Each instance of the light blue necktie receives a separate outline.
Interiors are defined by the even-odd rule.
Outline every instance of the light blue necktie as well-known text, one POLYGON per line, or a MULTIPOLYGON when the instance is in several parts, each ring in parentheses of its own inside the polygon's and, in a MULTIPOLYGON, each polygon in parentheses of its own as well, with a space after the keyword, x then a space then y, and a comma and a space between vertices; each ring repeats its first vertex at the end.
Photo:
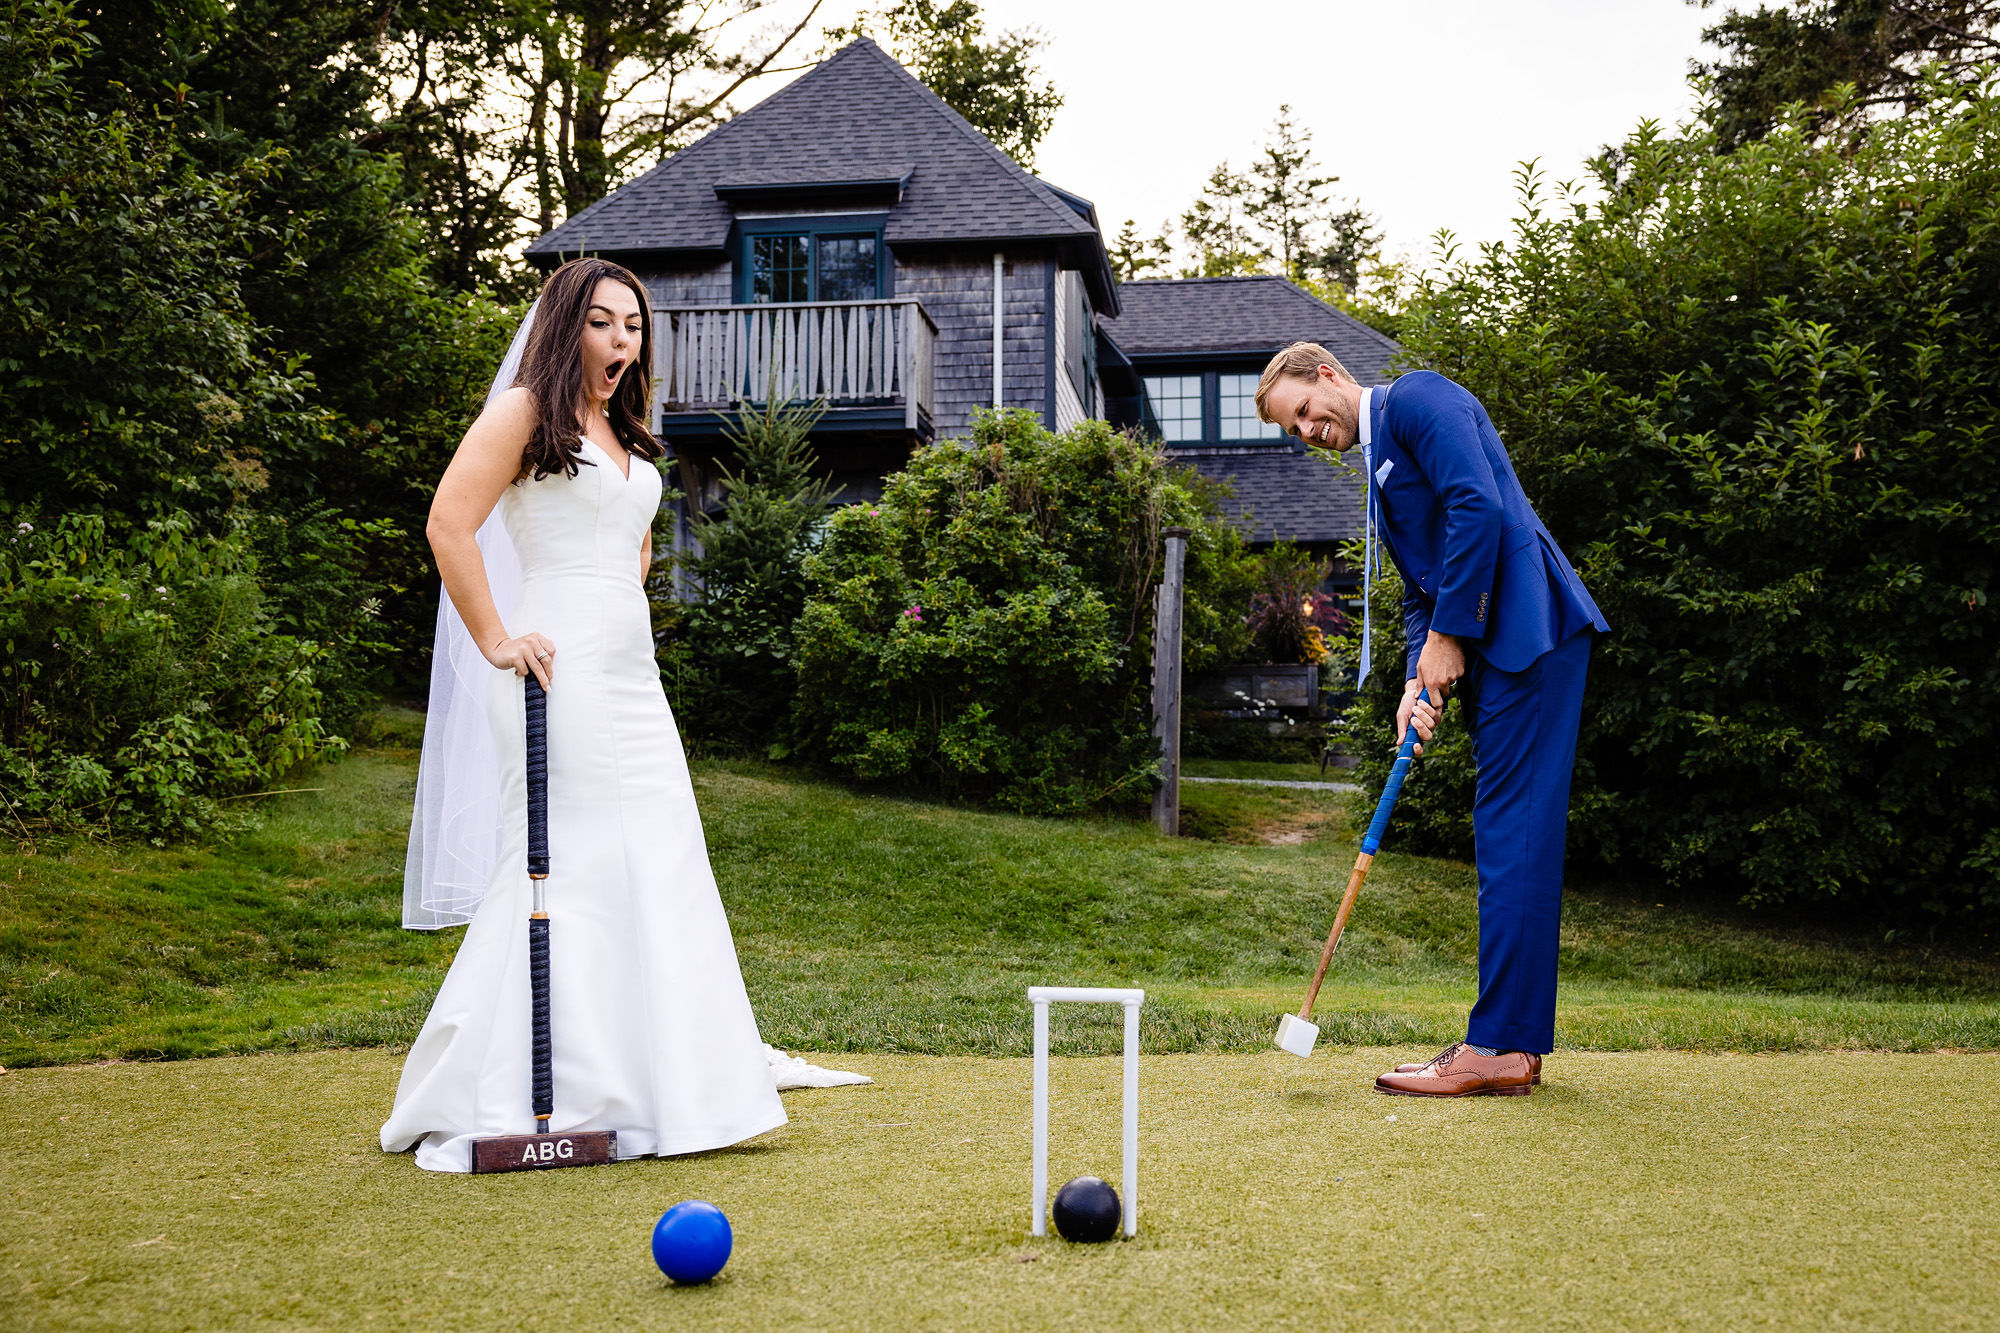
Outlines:
POLYGON ((1373 387, 1362 388, 1359 405, 1358 440, 1363 459, 1364 508, 1364 621, 1356 689, 1362 689, 1370 665, 1372 650, 1372 576, 1379 559, 1375 535, 1377 496, 1374 473, 1371 410, 1373 387))

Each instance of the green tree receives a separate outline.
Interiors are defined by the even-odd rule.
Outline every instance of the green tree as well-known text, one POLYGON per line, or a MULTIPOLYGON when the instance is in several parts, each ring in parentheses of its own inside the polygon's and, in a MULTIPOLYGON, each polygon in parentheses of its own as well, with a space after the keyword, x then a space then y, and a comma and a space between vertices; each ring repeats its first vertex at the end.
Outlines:
MULTIPOLYGON (((1731 7, 1702 37, 1727 52, 1724 59, 1694 68, 1712 81, 1718 144, 1726 148, 1765 136, 1779 123, 1786 105, 1802 102, 1808 109, 1807 125, 1813 133, 1860 130, 1871 116, 1887 108, 1911 109, 1931 94, 1928 67, 1939 67, 1955 90, 1978 85, 1981 65, 2000 57, 2000 0, 1797 0, 1748 12, 1731 7)), ((1717 0, 1689 0, 1708 9, 1717 0)))
MULTIPOLYGON (((158 127, 159 149, 186 172, 218 178, 249 174, 237 210, 255 234, 227 273, 254 329, 251 346, 296 379, 297 406, 284 429, 239 450, 257 507, 342 544, 327 560, 356 571, 367 593, 324 603, 329 615, 373 597, 386 623, 369 641, 403 645, 402 670, 419 680, 435 612, 436 576, 421 534, 432 488, 481 398, 519 312, 482 295, 441 288, 427 247, 437 239, 419 215, 386 107, 395 67, 380 12, 351 4, 290 5, 257 0, 226 7, 171 9, 143 0, 114 0, 98 6, 88 31, 96 40, 69 79, 82 103, 103 115, 128 102, 158 127), (329 526, 306 517, 330 502, 354 527, 329 526)), ((450 13, 411 10, 410 22, 445 22, 450 13)), ((179 261, 159 252, 148 263, 166 273, 179 261)), ((127 500, 113 495, 106 508, 124 512, 127 500)), ((256 529, 275 541, 280 526, 256 529)))
MULTIPOLYGON (((1834 899, 1951 917, 2000 906, 2000 662, 1991 601, 2000 564, 2000 226, 2000 97, 1965 95, 1940 71, 1910 114, 1878 123, 1857 143, 1815 138, 1810 112, 1724 154, 1711 124, 1674 137, 1646 124, 1625 143, 1625 175, 1600 174, 1601 195, 1548 195, 1528 168, 1513 240, 1451 264, 1416 289, 1401 336, 1412 359, 1462 381, 1488 408, 1541 515, 1576 562, 1613 628, 1594 659, 1575 789, 1574 850, 1595 864, 1638 864, 1682 884, 1731 884, 1750 901, 1834 899)), ((1385 655, 1381 684, 1399 690, 1402 669, 1385 655)), ((1369 730, 1385 741, 1386 689, 1369 730)))
POLYGON ((1164 277, 1163 271, 1171 264, 1172 250, 1170 238, 1164 233, 1152 238, 1142 238, 1138 233, 1135 221, 1127 218, 1112 244, 1108 247, 1114 273, 1120 282, 1143 278, 1151 274, 1164 277))
POLYGON ((669 597, 690 593, 669 649, 682 724, 692 735, 733 748, 783 754, 797 681, 794 657, 795 623, 804 609, 808 589, 802 565, 816 547, 834 489, 822 477, 809 439, 824 405, 788 405, 774 398, 763 407, 745 409, 740 426, 727 432, 735 465, 723 467, 720 512, 697 517, 692 528, 697 549, 676 562, 680 588, 658 590, 669 597))
POLYGON ((853 24, 829 29, 828 41, 835 44, 861 36, 876 37, 912 74, 1022 166, 1032 172, 1036 148, 1048 132, 1064 100, 1052 83, 1041 79, 1036 57, 1047 41, 1032 29, 1013 30, 988 38, 980 6, 972 0, 901 0, 888 8, 863 13, 853 24))
POLYGON ((321 682, 359 664, 368 590, 347 563, 374 529, 311 512, 284 529, 288 546, 335 605, 275 607, 257 537, 269 528, 267 458, 308 448, 329 433, 329 415, 310 400, 311 381, 267 345, 244 297, 243 281, 278 231, 253 205, 286 164, 282 150, 235 153, 225 168, 204 170, 176 149, 177 114, 136 104, 92 109, 77 87, 98 49, 63 4, 30 0, 13 4, 0 38, 0 300, 0 443, 8 463, 0 489, 0 726, 0 786, 15 814, 60 825, 99 819, 119 833, 163 834, 196 828, 216 816, 215 797, 243 793, 337 744, 327 733, 321 682))
MULTIPOLYGON (((1295 122, 1289 105, 1282 105, 1248 172, 1238 173, 1226 161, 1215 168, 1180 223, 1185 247, 1179 272, 1184 277, 1224 276, 1275 272, 1344 307, 1356 303, 1365 275, 1380 267, 1381 233, 1374 218, 1357 203, 1333 199, 1329 189, 1340 177, 1322 174, 1311 147, 1311 131, 1295 122)), ((1165 233, 1154 244, 1166 253, 1172 246, 1165 233)))
POLYGON ((1212 277, 1246 275, 1265 272, 1273 257, 1268 243, 1254 232, 1246 207, 1253 189, 1251 181, 1224 162, 1213 169, 1199 194, 1180 218, 1180 229, 1188 250, 1179 277, 1212 277))
POLYGON ((1290 105, 1281 104, 1269 138, 1263 143, 1249 170, 1243 195, 1244 214, 1267 235, 1281 275, 1298 282, 1304 278, 1315 229, 1328 187, 1338 181, 1338 176, 1317 175, 1310 145, 1311 134, 1293 122, 1290 105))
POLYGON ((792 25, 767 38, 747 29, 747 21, 767 8, 769 0, 743 0, 725 5, 706 0, 538 0, 522 16, 523 52, 517 70, 537 203, 536 224, 541 232, 595 202, 640 169, 669 155, 723 119, 728 99, 755 78, 796 68, 780 63, 816 17, 822 0, 815 0, 792 25))

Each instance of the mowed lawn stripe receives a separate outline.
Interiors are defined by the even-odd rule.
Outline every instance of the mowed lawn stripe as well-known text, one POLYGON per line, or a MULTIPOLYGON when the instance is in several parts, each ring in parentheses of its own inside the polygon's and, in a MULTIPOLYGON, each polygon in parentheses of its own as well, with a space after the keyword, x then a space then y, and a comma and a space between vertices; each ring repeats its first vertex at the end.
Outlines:
MULTIPOLYGON (((707 836, 758 1016, 770 1041, 825 1050, 1025 1054, 1023 988, 1038 983, 1145 985, 1151 993, 1143 1035, 1149 1050, 1258 1050, 1309 974, 1354 853, 1352 813, 1339 794, 1249 787, 1190 789, 1185 800, 1191 836, 1164 840, 1137 818, 1046 821, 865 793, 771 765, 702 761, 693 768, 707 836)), ((397 1043, 413 1037, 460 936, 399 929, 402 864, 420 718, 389 715, 364 749, 295 782, 320 789, 260 801, 260 825, 204 847, 73 844, 0 854, 0 1064, 20 1065, 397 1043)), ((2000 1050, 2000 976, 1980 939, 1940 948, 1665 906, 1614 885, 1572 891, 1565 915, 1558 1041, 1569 1048, 2000 1050)), ((1343 944, 1319 1015, 1327 1042, 1437 1046, 1459 1034, 1474 982, 1478 915, 1471 867, 1384 851, 1343 944)), ((1083 1039, 1113 1050, 1117 1023, 1107 1015, 1083 1039)))

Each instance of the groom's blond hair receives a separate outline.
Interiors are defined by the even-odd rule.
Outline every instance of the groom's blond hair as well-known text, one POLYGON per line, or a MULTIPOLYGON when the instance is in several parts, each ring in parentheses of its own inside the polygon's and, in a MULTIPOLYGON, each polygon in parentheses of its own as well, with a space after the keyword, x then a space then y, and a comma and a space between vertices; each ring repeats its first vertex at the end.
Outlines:
POLYGON ((1318 378, 1318 366, 1329 366, 1342 381, 1354 383, 1354 378, 1328 350, 1316 343, 1301 341, 1292 344, 1275 355, 1261 374, 1254 399, 1259 418, 1264 422, 1278 424, 1270 414, 1267 404, 1268 393, 1280 378, 1291 378, 1311 382, 1318 378))

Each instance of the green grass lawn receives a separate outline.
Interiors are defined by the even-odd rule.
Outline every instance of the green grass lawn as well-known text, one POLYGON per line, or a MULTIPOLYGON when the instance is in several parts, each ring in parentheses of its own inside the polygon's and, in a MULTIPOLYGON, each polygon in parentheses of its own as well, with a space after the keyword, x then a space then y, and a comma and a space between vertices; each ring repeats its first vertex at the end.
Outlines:
MULTIPOLYGON (((1366 1084, 1396 1051, 1147 1055, 1141 1075, 1140 1235, 1091 1248, 1028 1237, 1029 1073, 1027 1061, 869 1054, 845 1058, 876 1086, 786 1094, 790 1125, 731 1151, 515 1177, 433 1177, 375 1145, 400 1063, 394 1051, 371 1050, 14 1071, 1 1077, 0 1195, 9 1211, 0 1256, 0 1326, 30 1329, 1156 1329, 1992 1329, 2000 1297, 2000 1058, 1992 1055, 1567 1053, 1532 1098, 1432 1102, 1377 1097, 1366 1084), (737 1249, 715 1284, 676 1290, 650 1266, 650 1223, 675 1200, 712 1199, 732 1217, 737 1249)), ((1116 1062, 1059 1058, 1053 1072, 1052 1177, 1118 1173, 1116 1062)))
MULTIPOLYGON (((773 766, 706 762, 694 769, 707 834, 760 1022, 772 1042, 818 1050, 1007 1055, 1026 1051, 1024 987, 1041 982, 1139 984, 1149 989, 1144 1035, 1149 1051, 1254 1051, 1266 1047, 1277 1012, 1296 1006, 1354 856, 1352 816, 1341 793, 1195 785, 1184 790, 1186 837, 1168 841, 1132 820, 1045 821, 866 795, 773 766)), ((419 719, 389 715, 359 752, 289 785, 322 789, 263 800, 262 826, 211 846, 163 849, 87 844, 0 855, 0 1064, 11 1066, 394 1043, 413 1037, 460 936, 398 929, 401 873, 419 719)), ((1558 1042, 1571 1049, 2000 1049, 2000 973, 1986 956, 1765 926, 1592 890, 1573 892, 1566 910, 1558 1042)), ((1437 1046, 1460 1034, 1474 979, 1477 907, 1467 866, 1396 855, 1379 858, 1320 1006, 1324 1042, 1437 1046)), ((1081 1039, 1108 1051, 1116 1033, 1109 1013, 1081 1039)))

